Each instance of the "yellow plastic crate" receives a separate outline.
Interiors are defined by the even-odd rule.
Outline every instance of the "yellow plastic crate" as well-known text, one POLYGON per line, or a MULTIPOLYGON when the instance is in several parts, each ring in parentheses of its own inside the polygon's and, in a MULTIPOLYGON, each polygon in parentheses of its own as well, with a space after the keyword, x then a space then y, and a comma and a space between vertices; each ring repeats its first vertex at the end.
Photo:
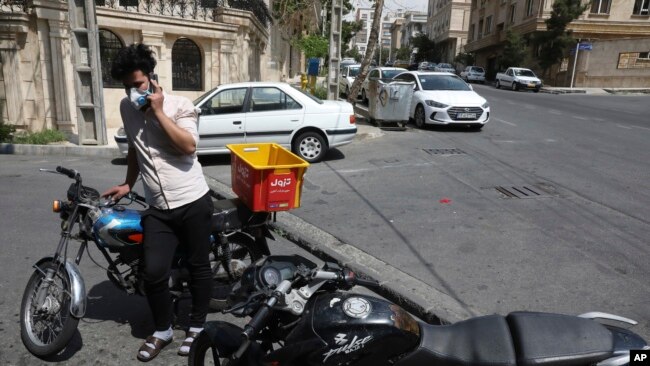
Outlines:
POLYGON ((273 143, 252 143, 250 144, 231 144, 226 146, 231 152, 231 173, 232 189, 253 212, 263 212, 284 211, 299 207, 302 189, 303 175, 310 164, 280 145, 273 143))

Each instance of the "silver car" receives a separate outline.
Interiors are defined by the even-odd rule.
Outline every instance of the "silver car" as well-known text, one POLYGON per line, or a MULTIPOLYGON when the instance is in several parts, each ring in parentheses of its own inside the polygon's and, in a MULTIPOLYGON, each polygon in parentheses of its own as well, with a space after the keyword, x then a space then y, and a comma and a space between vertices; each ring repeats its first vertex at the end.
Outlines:
POLYGON ((460 73, 460 77, 464 80, 469 83, 474 82, 478 82, 484 85, 485 81, 485 71, 482 67, 474 66, 468 66, 460 73))
POLYGON ((446 63, 440 63, 435 66, 434 71, 439 72, 448 72, 454 74, 456 73, 456 71, 454 67, 450 64, 446 63))

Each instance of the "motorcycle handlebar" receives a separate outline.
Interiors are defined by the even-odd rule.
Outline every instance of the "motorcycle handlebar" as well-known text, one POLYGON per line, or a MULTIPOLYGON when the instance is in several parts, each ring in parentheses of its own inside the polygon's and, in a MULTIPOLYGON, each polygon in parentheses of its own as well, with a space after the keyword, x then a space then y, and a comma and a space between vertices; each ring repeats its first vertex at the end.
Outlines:
POLYGON ((77 171, 73 169, 69 169, 61 166, 57 166, 56 169, 56 171, 65 175, 72 179, 74 179, 77 177, 78 173, 77 171))

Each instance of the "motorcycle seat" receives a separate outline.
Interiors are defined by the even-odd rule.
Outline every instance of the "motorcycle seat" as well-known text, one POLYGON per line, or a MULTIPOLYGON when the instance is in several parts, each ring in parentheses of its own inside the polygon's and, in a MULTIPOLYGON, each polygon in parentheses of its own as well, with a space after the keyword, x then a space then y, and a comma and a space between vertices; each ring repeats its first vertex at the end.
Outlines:
POLYGON ((513 312, 506 317, 511 331, 514 344, 517 354, 517 365, 527 366, 540 365, 566 366, 594 364, 610 357, 614 351, 614 341, 612 333, 602 325, 592 320, 567 315, 531 312, 513 312))
POLYGON ((438 326, 422 323, 420 325, 421 340, 417 349, 400 360, 396 365, 405 366, 439 365, 448 366, 516 366, 515 350, 508 325, 504 317, 496 315, 468 319, 451 325, 438 326))

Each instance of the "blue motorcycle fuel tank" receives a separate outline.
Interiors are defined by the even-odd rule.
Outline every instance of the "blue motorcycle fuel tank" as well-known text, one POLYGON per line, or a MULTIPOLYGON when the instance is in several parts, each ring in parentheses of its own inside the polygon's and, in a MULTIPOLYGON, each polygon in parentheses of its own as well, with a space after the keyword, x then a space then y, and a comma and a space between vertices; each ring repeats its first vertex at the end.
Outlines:
POLYGON ((300 321, 287 337, 283 348, 266 356, 265 361, 277 361, 281 364, 296 365, 335 365, 376 366, 391 365, 419 345, 420 329, 416 320, 400 307, 384 300, 369 296, 358 294, 337 292, 319 295, 311 299, 300 321))
POLYGON ((98 244, 106 248, 114 248, 114 249, 141 244, 142 242, 142 232, 140 211, 125 208, 121 206, 116 206, 109 209, 103 209, 99 217, 93 225, 93 233, 98 244))

